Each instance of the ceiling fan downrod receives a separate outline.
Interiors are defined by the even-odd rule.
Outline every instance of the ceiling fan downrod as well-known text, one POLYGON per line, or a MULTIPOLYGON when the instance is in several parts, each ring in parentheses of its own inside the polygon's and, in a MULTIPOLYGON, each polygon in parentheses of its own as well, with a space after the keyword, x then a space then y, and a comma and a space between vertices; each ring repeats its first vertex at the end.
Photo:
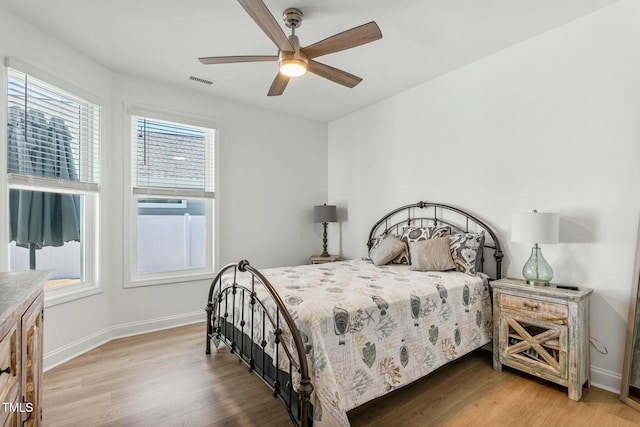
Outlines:
POLYGON ((288 77, 298 77, 306 74, 308 65, 308 60, 305 55, 300 52, 300 44, 299 39, 295 34, 295 29, 300 27, 302 23, 303 15, 299 9, 293 8, 289 8, 284 11, 283 17, 286 26, 291 29, 291 34, 288 38, 289 41, 294 50, 293 52, 279 51, 279 58, 280 72, 288 77))

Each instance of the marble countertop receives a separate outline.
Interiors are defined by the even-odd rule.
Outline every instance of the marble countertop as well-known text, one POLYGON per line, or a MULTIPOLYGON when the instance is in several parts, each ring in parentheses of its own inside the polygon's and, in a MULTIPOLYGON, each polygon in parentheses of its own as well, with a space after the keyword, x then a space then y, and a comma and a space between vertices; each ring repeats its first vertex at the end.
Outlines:
POLYGON ((36 270, 34 271, 8 272, 0 272, 0 323, 2 323, 26 300, 30 299, 43 290, 44 283, 53 272, 50 270, 36 270))

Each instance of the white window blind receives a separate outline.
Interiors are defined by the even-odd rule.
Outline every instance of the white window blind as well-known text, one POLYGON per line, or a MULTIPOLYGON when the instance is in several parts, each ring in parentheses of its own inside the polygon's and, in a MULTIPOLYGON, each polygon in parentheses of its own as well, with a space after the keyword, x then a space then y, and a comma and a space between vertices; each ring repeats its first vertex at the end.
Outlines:
POLYGON ((7 90, 8 100, 8 143, 7 170, 10 184, 15 184, 55 188, 66 188, 97 191, 100 177, 99 164, 100 106, 37 79, 13 68, 8 68, 7 90))
POLYGON ((132 115, 132 142, 134 140, 132 158, 134 164, 132 170, 133 194, 143 195, 178 196, 201 198, 214 198, 214 153, 215 133, 213 129, 191 126, 132 115))

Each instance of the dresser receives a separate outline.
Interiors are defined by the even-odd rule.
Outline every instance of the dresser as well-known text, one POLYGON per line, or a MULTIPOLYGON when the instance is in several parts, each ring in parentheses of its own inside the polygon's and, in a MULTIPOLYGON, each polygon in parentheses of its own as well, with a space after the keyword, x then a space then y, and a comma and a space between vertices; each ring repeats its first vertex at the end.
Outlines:
POLYGON ((503 279, 492 282, 494 318, 493 363, 495 370, 501 371, 503 365, 522 371, 567 387, 569 398, 577 401, 581 399, 583 384, 590 382, 589 333, 589 298, 593 290, 581 287, 557 288, 562 285, 538 286, 529 285, 525 281, 516 279, 503 279))
POLYGON ((51 271, 28 271, 24 272, 0 272, 0 419, 0 426, 5 427, 30 426, 42 426, 42 411, 41 407, 42 395, 43 321, 43 294, 44 283, 50 275, 51 271))

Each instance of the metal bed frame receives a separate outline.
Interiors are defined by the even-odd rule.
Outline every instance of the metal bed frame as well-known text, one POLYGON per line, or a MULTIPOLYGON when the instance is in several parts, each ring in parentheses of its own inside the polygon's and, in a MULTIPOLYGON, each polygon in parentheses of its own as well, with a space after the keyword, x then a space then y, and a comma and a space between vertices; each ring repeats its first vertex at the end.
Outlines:
POLYGON ((452 233, 461 233, 485 231, 485 240, 481 260, 480 271, 485 272, 484 266, 486 250, 492 251, 495 262, 495 271, 486 272, 496 280, 501 278, 503 253, 498 239, 495 232, 486 223, 469 212, 453 206, 437 203, 420 201, 416 203, 403 206, 391 211, 375 223, 369 233, 367 245, 370 250, 377 236, 392 233, 398 235, 402 234, 403 228, 411 226, 426 227, 436 227, 440 225, 449 225, 452 229, 452 233), (424 216, 427 211, 432 211, 432 216, 424 216))
MULTIPOLYGON (((269 280, 246 260, 224 266, 211 282, 206 308, 207 322, 206 354, 210 354, 212 340, 217 349, 222 343, 264 381, 272 389, 274 397, 279 397, 284 404, 294 425, 305 427, 313 424, 313 407, 309 399, 313 389, 310 377, 303 338, 286 306, 269 280), (274 314, 270 313, 263 302, 257 296, 256 290, 259 286, 265 288, 276 308, 274 314), (256 343, 254 327, 255 317, 260 315, 262 322, 261 341, 256 343), (267 336, 272 337, 275 345, 275 353, 272 358, 265 350, 267 336), (250 286, 239 285, 237 279, 239 275, 249 275, 250 286), (291 332, 291 343, 283 339, 283 326, 291 332), (289 367, 287 373, 279 369, 281 357, 286 357, 285 364, 289 367), (294 369, 300 380, 296 390, 292 383, 294 369), (222 281, 223 275, 234 275, 231 285, 222 281), (241 309, 235 309, 238 301, 241 309)), ((480 270, 484 272, 485 265, 484 250, 492 251, 495 263, 494 278, 501 279, 503 253, 495 233, 486 223, 470 213, 456 207, 442 204, 422 201, 395 209, 384 216, 371 228, 367 242, 369 250, 378 235, 389 233, 401 234, 404 227, 411 226, 425 227, 429 226, 448 225, 452 227, 452 232, 474 232, 485 231, 485 241, 480 270)))

